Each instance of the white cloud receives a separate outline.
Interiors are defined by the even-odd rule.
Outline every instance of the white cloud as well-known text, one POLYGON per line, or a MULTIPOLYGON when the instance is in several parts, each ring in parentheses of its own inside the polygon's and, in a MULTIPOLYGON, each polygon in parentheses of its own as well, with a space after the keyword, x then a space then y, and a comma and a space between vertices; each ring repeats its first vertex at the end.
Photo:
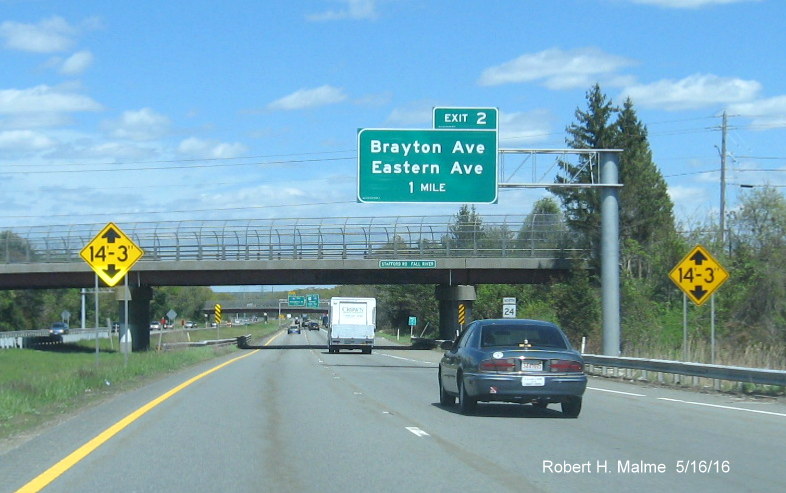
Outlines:
POLYGON ((60 17, 54 16, 34 24, 29 24, 7 21, 0 24, 0 35, 5 41, 4 45, 10 49, 40 53, 49 53, 68 50, 73 44, 77 29, 73 27, 66 21, 60 17))
POLYGON ((761 0, 629 0, 633 3, 651 5, 667 8, 692 9, 697 9, 707 6, 736 3, 749 2, 757 2, 761 0))
POLYGON ((324 85, 313 89, 301 89, 293 93, 272 102, 268 105, 268 109, 275 110, 295 110, 318 107, 338 103, 343 101, 347 98, 342 89, 328 85, 324 85))
POLYGON ((529 112, 501 112, 499 119, 499 132, 500 146, 503 147, 513 144, 528 144, 545 141, 549 136, 550 124, 553 119, 546 110, 536 110, 529 112))
POLYGON ((751 118, 751 129, 758 130, 763 130, 775 128, 782 128, 786 127, 786 96, 779 96, 771 98, 751 101, 752 102, 732 104, 727 108, 730 114, 751 118))
POLYGON ((694 218, 706 214, 710 200, 706 187, 696 187, 680 185, 669 185, 667 192, 675 206, 676 215, 681 218, 694 218))
POLYGON ((672 111, 710 107, 720 104, 727 104, 744 102, 754 99, 761 88, 761 84, 756 81, 722 77, 710 74, 695 74, 679 80, 666 79, 652 83, 631 86, 623 89, 622 97, 630 97, 637 106, 659 108, 672 111))
POLYGON ((64 88, 58 88, 45 85, 40 85, 27 89, 10 89, 0 90, 0 114, 41 113, 52 113, 98 111, 102 109, 101 105, 89 97, 71 92, 64 88))
POLYGON ((13 115, 9 118, 0 121, 0 129, 23 129, 44 128, 61 127, 69 125, 72 121, 68 114, 62 113, 52 113, 48 112, 44 113, 30 112, 18 113, 13 115))
POLYGON ((225 159, 230 158, 239 157, 248 152, 246 146, 240 143, 224 143, 190 137, 182 141, 178 147, 178 152, 186 156, 197 158, 225 159))
POLYGON ((73 138, 59 146, 46 157, 50 159, 69 160, 98 160, 104 161, 130 160, 148 160, 160 158, 161 154, 159 149, 126 141, 120 142, 111 141, 97 142, 88 137, 77 139, 73 138))
POLYGON ((75 53, 63 61, 60 67, 60 72, 65 75, 77 75, 82 73, 93 63, 93 54, 89 51, 84 50, 75 53))
POLYGON ((30 151, 46 149, 54 145, 55 141, 48 137, 40 133, 27 130, 13 130, 0 132, 0 149, 7 151, 30 151))
POLYGON ((431 127, 433 118, 433 105, 426 103, 413 103, 404 107, 393 109, 385 122, 395 126, 414 127, 412 126, 431 127))
POLYGON ((619 77, 613 73, 620 68, 634 64, 634 61, 623 57, 606 53, 596 48, 589 47, 566 51, 556 48, 549 49, 536 53, 523 55, 513 60, 485 69, 480 76, 479 85, 498 85, 511 83, 532 82, 538 81, 550 89, 562 89, 586 87, 602 78, 612 83, 619 77))
POLYGON ((124 112, 119 120, 107 122, 103 124, 104 129, 108 131, 114 138, 127 139, 138 141, 147 141, 157 139, 162 137, 168 132, 170 125, 170 121, 166 116, 159 114, 148 108, 143 108, 139 110, 124 112))
POLYGON ((324 12, 306 15, 307 20, 320 22, 323 21, 328 21, 349 19, 354 20, 375 19, 379 16, 376 11, 376 0, 335 0, 345 5, 345 7, 337 10, 329 10, 324 12))

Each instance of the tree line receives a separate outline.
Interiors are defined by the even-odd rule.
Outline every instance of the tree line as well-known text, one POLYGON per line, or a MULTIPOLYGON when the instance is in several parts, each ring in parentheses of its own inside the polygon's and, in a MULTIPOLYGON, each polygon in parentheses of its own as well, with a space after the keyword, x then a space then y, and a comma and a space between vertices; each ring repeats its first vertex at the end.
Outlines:
MULTIPOLYGON (((566 144, 572 149, 622 149, 619 166, 620 193, 621 333, 624 353, 644 352, 654 347, 677 350, 682 344, 682 294, 668 277, 668 273, 696 243, 706 246, 730 273, 730 280, 715 294, 718 339, 728 346, 745 347, 764 345, 785 347, 786 335, 786 199, 776 188, 765 186, 742 192, 738 208, 727 217, 726 230, 721 235, 718 224, 677 224, 665 180, 654 161, 648 140, 646 126, 639 120, 633 102, 627 98, 620 107, 613 104, 596 83, 586 94, 586 107, 575 110, 575 121, 566 127, 566 144)), ((517 297, 519 317, 542 318, 559 323, 577 345, 583 336, 590 339, 590 349, 600 347, 600 292, 599 287, 600 191, 594 188, 551 187, 549 195, 534 203, 529 221, 549 220, 548 231, 572 231, 572 240, 590 252, 588 270, 577 265, 566 280, 544 285, 477 285, 477 299, 474 305, 475 318, 501 317, 501 297, 517 297)), ((409 314, 436 323, 436 308, 431 290, 423 286, 380 286, 381 310, 390 326, 403 326, 409 314)), ((513 232, 486 230, 474 207, 464 206, 456 213, 451 233, 455 242, 507 236, 513 239, 513 232)), ((593 170, 588 156, 580 155, 576 164, 560 160, 555 184, 591 182, 593 170)), ((689 309, 689 335, 694 340, 706 339, 709 331, 709 308, 707 304, 689 309)), ((521 240, 527 229, 523 225, 516 238, 521 240)))
MULTIPOLYGON (((575 121, 566 127, 566 144, 573 149, 623 149, 619 161, 620 196, 621 330, 623 353, 654 346, 678 349, 682 342, 682 294, 666 275, 697 242, 707 247, 730 273, 729 281, 716 293, 717 336, 728 345, 786 345, 786 201, 775 187, 758 187, 742 193, 738 208, 729 214, 723 234, 718 231, 718 224, 677 224, 665 180, 654 161, 645 126, 638 118, 633 102, 627 98, 620 107, 614 104, 596 84, 586 92, 585 107, 575 109, 575 121)), ((600 191, 595 188, 550 187, 550 194, 537 201, 518 231, 498 226, 487 226, 473 207, 464 204, 455 215, 448 234, 440 241, 455 249, 530 244, 535 240, 547 248, 579 248, 590 252, 587 265, 576 265, 566 280, 542 285, 479 285, 473 309, 475 318, 501 317, 501 297, 517 297, 519 317, 548 319, 561 324, 576 345, 585 336, 593 348, 600 347, 599 244, 600 240, 600 191)), ((328 295, 372 295, 378 298, 378 320, 381 328, 405 328, 409 316, 417 316, 425 337, 438 334, 438 308, 432 285, 372 285, 368 286, 342 286, 324 291, 328 295)), ((79 290, 48 290, 0 291, 0 331, 40 328, 42 321, 58 320, 63 308, 79 313, 79 290)), ((197 318, 204 303, 217 297, 209 288, 155 287, 151 317, 174 308, 183 318, 197 318)), ((580 155, 575 163, 559 160, 555 184, 592 181, 590 156, 580 155)), ((709 307, 703 306, 689 309, 689 329, 691 337, 699 339, 707 336, 709 324, 709 307)), ((7 258, 35 259, 23 240, 8 232, 0 233, 7 258)), ((105 314, 117 309, 114 297, 103 296, 100 311, 105 314)), ((394 241, 386 247, 405 252, 407 246, 394 241)), ((418 245, 423 250, 438 245, 418 245)))

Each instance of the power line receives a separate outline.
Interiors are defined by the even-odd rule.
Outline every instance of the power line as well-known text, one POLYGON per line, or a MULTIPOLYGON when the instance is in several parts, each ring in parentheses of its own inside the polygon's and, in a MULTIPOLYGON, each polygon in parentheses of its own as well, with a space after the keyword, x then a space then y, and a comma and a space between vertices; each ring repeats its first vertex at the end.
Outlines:
MULTIPOLYGON (((115 216, 143 215, 181 213, 208 212, 219 212, 249 210, 272 209, 297 207, 318 206, 355 204, 355 201, 335 201, 333 202, 322 202, 291 204, 284 204, 257 206, 233 207, 228 207, 224 208, 218 207, 213 207, 206 209, 195 209, 177 210, 155 211, 115 212, 89 213, 79 214, 79 217, 104 216, 109 214, 115 216)), ((40 218, 40 215, 0 215, 0 218, 9 219, 23 219, 40 218)), ((54 218, 66 217, 73 218, 74 214, 53 214, 47 216, 54 218)))
MULTIPOLYGON (((312 163, 330 161, 336 161, 353 160, 357 157, 321 158, 289 160, 267 161, 260 161, 240 163, 220 163, 162 167, 163 166, 147 166, 128 168, 105 168, 54 170, 38 170, 0 171, 2 175, 23 174, 87 173, 108 172, 131 172, 157 170, 176 170, 193 169, 216 168, 238 167, 247 166, 268 166, 303 163, 312 163)), ((91 164, 85 164, 87 167, 91 164)))

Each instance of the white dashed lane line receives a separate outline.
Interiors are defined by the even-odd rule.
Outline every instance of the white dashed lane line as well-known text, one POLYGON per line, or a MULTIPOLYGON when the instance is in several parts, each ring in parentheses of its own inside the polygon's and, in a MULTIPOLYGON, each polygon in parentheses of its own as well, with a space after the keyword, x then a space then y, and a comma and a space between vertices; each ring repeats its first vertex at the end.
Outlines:
POLYGON ((377 352, 378 355, 396 359, 404 361, 422 364, 426 367, 436 367, 439 365, 436 363, 427 362, 425 361, 412 359, 393 355, 379 352, 377 352))
POLYGON ((681 400, 677 399, 665 398, 658 398, 658 400, 693 405, 709 407, 730 410, 754 413, 777 416, 786 417, 786 413, 782 413, 744 408, 729 406, 705 403, 681 400))
POLYGON ((431 436, 426 432, 417 427, 406 427, 406 431, 407 430, 415 435, 419 437, 424 437, 431 436))
MULTIPOLYGON (((768 415, 786 417, 786 413, 759 410, 739 407, 691 401, 670 398, 658 397, 656 400, 681 404, 700 406, 726 410, 745 412, 768 415)), ((617 394, 635 397, 647 397, 647 395, 643 394, 619 391, 593 387, 587 387, 588 390, 617 394)))
POLYGON ((587 387, 588 390, 592 390, 611 393, 631 396, 640 397, 645 397, 647 396, 643 394, 633 393, 627 392, 617 391, 606 389, 591 387, 587 387))

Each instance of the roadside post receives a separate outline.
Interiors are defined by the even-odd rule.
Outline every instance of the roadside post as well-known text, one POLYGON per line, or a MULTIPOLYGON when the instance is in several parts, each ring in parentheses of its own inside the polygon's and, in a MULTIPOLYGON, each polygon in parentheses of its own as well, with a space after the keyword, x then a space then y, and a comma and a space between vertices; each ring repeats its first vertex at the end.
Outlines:
POLYGON ((217 329, 217 339, 220 339, 220 326, 222 319, 222 306, 219 304, 215 304, 214 307, 214 319, 216 323, 217 329))
MULTIPOLYGON (((96 364, 98 364, 99 345, 98 340, 98 278, 102 279, 109 287, 115 286, 121 279, 125 279, 125 288, 128 292, 128 284, 127 273, 136 262, 144 255, 144 251, 139 247, 118 227, 110 222, 81 250, 80 255, 96 274, 95 282, 96 336, 96 364)), ((126 352, 131 350, 128 317, 128 296, 125 296, 125 323, 121 328, 121 342, 125 338, 127 342, 125 346, 121 343, 121 350, 126 352)))
POLYGON ((669 277, 684 293, 683 306, 683 350, 684 358, 687 362, 687 306, 686 297, 691 299, 695 305, 699 306, 711 299, 711 347, 710 364, 715 364, 715 316, 714 293, 729 277, 728 273, 718 261, 701 245, 697 245, 669 272, 669 277))

